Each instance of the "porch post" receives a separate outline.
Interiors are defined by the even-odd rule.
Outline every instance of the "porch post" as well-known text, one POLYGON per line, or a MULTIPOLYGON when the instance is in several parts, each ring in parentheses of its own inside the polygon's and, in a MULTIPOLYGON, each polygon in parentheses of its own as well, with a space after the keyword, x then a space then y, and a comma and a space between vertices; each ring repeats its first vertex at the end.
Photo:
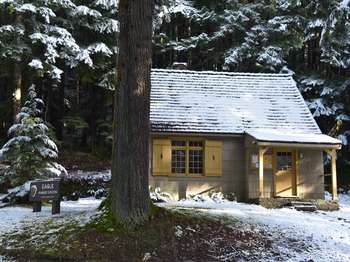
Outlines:
POLYGON ((337 192, 337 182, 336 165, 336 160, 337 156, 336 149, 330 149, 332 150, 326 149, 325 148, 325 152, 331 156, 331 167, 332 185, 332 198, 333 200, 337 200, 338 199, 337 192))
POLYGON ((259 197, 263 197, 264 193, 264 154, 267 152, 268 148, 259 147, 259 197))
POLYGON ((338 199, 337 194, 337 179, 336 162, 337 154, 335 149, 334 148, 331 152, 332 164, 332 198, 333 200, 337 200, 338 199))

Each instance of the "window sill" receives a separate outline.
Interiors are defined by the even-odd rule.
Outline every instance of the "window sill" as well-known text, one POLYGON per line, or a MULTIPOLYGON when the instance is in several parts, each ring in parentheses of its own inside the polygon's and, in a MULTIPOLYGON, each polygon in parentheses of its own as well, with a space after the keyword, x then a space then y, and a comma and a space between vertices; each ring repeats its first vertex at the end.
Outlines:
POLYGON ((152 174, 153 177, 167 177, 184 178, 200 178, 207 177, 203 174, 188 174, 190 175, 182 174, 172 174, 156 175, 152 174))
POLYGON ((170 175, 169 173, 169 177, 205 177, 204 174, 175 174, 171 173, 170 175))

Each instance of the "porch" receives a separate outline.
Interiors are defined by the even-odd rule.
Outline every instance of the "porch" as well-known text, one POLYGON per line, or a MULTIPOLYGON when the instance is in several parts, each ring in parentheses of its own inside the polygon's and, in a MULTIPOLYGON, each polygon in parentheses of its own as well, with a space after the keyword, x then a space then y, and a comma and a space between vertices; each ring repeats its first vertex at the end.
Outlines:
POLYGON ((332 199, 337 201, 337 185, 336 162, 337 150, 341 148, 340 141, 325 135, 317 134, 304 134, 278 133, 274 131, 261 130, 248 133, 246 140, 246 144, 247 150, 251 156, 248 160, 248 167, 256 165, 257 181, 254 179, 254 175, 248 177, 248 191, 252 199, 252 194, 259 199, 270 198, 309 199, 323 199, 324 189, 324 174, 323 153, 329 154, 331 161, 332 199))

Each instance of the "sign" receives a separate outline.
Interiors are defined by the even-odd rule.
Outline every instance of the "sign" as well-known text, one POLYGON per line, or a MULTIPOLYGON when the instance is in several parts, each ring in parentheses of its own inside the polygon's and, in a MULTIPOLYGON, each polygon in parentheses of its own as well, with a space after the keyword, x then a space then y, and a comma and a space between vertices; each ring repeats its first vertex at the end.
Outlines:
MULTIPOLYGON (((273 168, 272 161, 273 163, 272 155, 270 154, 264 154, 264 169, 271 169, 273 168)), ((251 154, 251 168, 256 169, 254 168, 259 168, 259 156, 257 154, 253 154, 252 156, 251 154)))
POLYGON ((30 186, 30 191, 29 200, 35 202, 39 202, 43 200, 55 200, 59 199, 59 189, 60 181, 58 180, 48 180, 46 181, 33 181, 30 186))

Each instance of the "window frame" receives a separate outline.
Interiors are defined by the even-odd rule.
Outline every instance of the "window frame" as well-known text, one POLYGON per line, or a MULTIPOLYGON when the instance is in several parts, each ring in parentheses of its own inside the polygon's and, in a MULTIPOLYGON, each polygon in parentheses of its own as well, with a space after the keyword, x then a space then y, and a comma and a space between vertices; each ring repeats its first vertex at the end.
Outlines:
POLYGON ((174 138, 170 138, 171 144, 171 170, 170 175, 173 176, 197 177, 201 177, 205 175, 205 139, 201 138, 191 138, 178 137, 174 138), (172 170, 172 164, 173 150, 185 150, 185 173, 173 173, 172 170), (192 150, 201 150, 202 152, 202 172, 200 173, 190 173, 190 165, 189 167, 190 160, 190 156, 189 151, 192 150), (185 146, 173 146, 173 142, 175 142, 178 141, 185 142, 185 146), (203 146, 190 146, 190 142, 201 142, 203 146))

